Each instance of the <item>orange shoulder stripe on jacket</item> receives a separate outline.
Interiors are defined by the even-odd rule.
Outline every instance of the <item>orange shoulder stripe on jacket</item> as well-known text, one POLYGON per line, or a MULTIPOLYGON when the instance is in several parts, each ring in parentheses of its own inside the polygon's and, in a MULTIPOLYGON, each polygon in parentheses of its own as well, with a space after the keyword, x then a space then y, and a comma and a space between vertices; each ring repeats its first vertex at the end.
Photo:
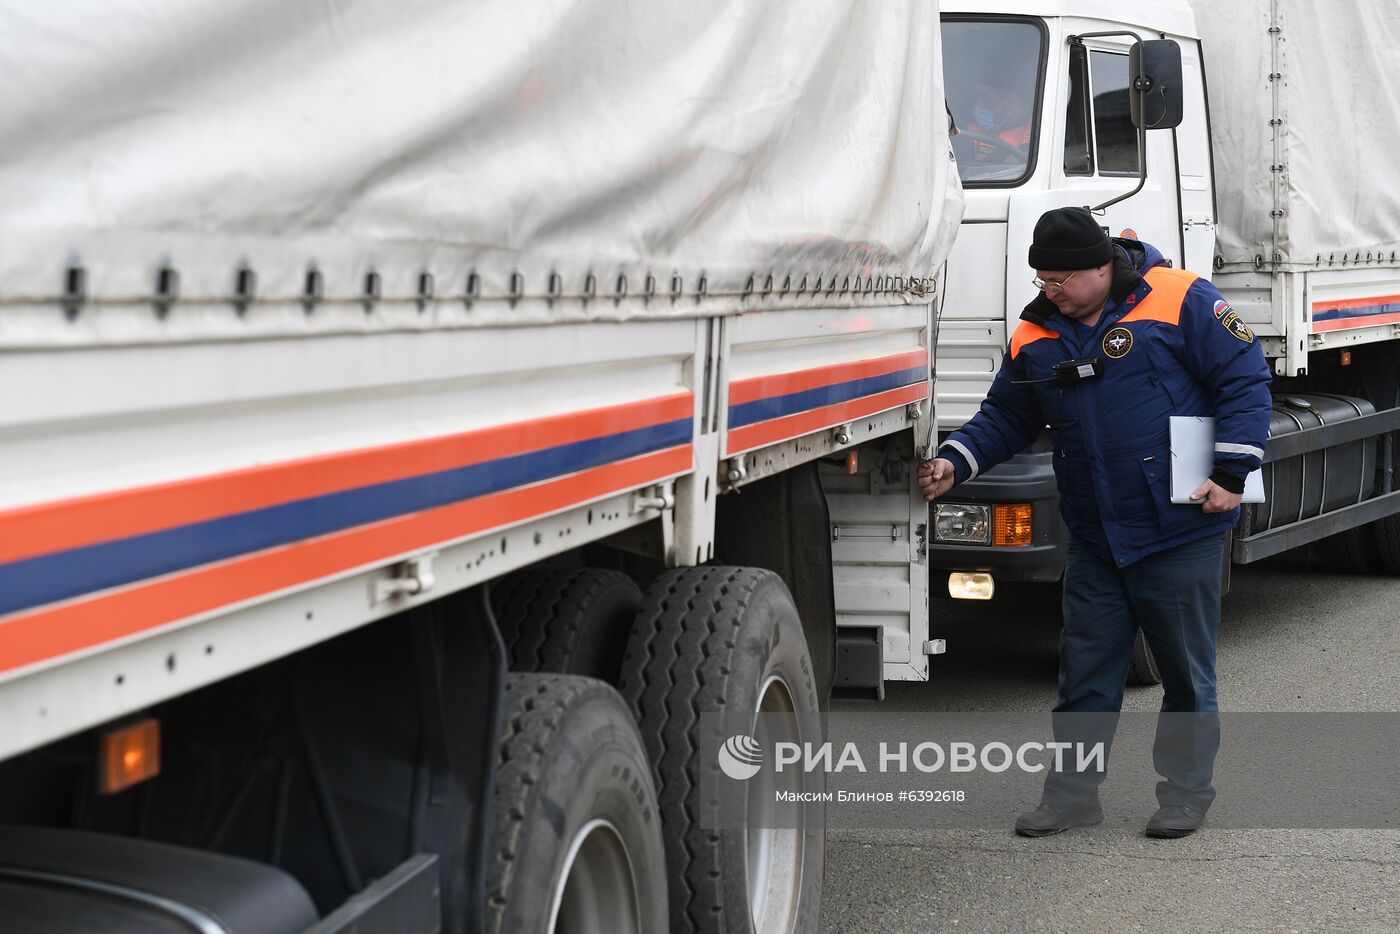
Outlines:
POLYGON ((1054 331, 1028 321, 1022 321, 1013 334, 1010 346, 1010 355, 1013 360, 1017 357, 1023 347, 1038 340, 1045 339, 1059 339, 1060 335, 1054 331))
POLYGON ((1119 323, 1149 320, 1178 325, 1182 306, 1187 292, 1198 276, 1190 271, 1158 266, 1148 270, 1144 277, 1151 287, 1151 292, 1121 319, 1119 323))

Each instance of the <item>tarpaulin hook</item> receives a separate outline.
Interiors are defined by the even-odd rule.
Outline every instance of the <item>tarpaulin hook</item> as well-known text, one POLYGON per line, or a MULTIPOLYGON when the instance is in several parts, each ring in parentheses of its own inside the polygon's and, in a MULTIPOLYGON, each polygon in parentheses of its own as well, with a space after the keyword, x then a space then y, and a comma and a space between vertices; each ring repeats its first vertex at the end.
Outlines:
POLYGON ((416 302, 419 312, 423 312, 432 301, 434 297, 435 286, 434 277, 428 269, 423 269, 419 271, 416 302))
POLYGON ((234 277, 233 302, 236 311, 240 316, 246 314, 248 308, 255 301, 256 293, 256 274, 245 257, 236 268, 234 277))
POLYGON ((474 303, 481 297, 481 284, 480 277, 476 270, 473 269, 468 272, 464 296, 464 302, 467 308, 471 308, 474 303))
POLYGON ((168 257, 162 259, 158 267, 156 275, 153 302, 157 315, 162 318, 166 316, 173 305, 178 299, 179 287, 179 274, 168 257))
POLYGON ((87 297, 87 270, 81 265, 77 256, 71 256, 64 270, 64 286, 61 300, 67 318, 71 321, 77 317, 86 301, 87 297))
POLYGON ((370 313, 382 295, 382 286, 381 277, 377 270, 371 266, 367 271, 365 276, 362 300, 365 312, 370 313))
POLYGON ((308 265, 305 273, 302 296, 302 304, 304 312, 308 314, 313 312, 316 304, 322 299, 324 291, 323 275, 313 260, 308 265))

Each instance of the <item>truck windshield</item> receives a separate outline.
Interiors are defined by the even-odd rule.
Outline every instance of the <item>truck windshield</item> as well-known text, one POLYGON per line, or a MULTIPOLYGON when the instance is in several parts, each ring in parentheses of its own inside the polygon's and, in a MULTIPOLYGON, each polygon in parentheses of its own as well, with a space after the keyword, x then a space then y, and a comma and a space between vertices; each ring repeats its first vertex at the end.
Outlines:
POLYGON ((1033 171, 1038 127, 1036 102, 1043 55, 1043 31, 1039 24, 1028 20, 947 17, 942 21, 942 41, 947 101, 959 133, 952 140, 961 179, 968 187, 1006 187, 1018 184, 1033 171))

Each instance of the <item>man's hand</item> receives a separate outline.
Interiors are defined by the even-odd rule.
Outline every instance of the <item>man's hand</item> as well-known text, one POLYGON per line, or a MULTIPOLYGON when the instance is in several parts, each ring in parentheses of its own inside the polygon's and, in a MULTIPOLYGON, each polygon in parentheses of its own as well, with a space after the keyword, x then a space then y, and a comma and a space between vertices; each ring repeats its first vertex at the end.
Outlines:
POLYGON ((931 461, 924 462, 918 467, 917 481, 926 502, 931 501, 945 493, 954 486, 954 466, 948 459, 936 458, 931 461))
POLYGON ((1210 480, 1207 480, 1190 495, 1191 500, 1202 502, 1202 511, 1206 513, 1217 513, 1230 511, 1240 505, 1242 498, 1242 494, 1232 493, 1222 488, 1210 480))

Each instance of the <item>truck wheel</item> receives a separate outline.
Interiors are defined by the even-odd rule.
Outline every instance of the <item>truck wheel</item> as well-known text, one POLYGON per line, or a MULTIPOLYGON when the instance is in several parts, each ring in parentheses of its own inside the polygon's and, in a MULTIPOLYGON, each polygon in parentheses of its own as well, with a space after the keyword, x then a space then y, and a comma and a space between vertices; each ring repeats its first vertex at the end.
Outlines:
POLYGON ((818 931, 825 842, 825 811, 822 805, 778 805, 777 792, 823 792, 826 784, 823 770, 762 771, 745 781, 720 772, 720 747, 736 737, 819 744, 823 737, 817 687, 799 618, 787 588, 775 573, 751 568, 699 567, 663 573, 648 590, 623 662, 620 689, 632 707, 656 771, 671 897, 670 934, 781 934, 818 931))
POLYGON ((1374 556, 1379 569, 1388 574, 1400 574, 1400 513, 1381 518, 1370 524, 1370 528, 1375 547, 1374 556))
POLYGON ((509 675, 507 705, 498 757, 487 880, 486 929, 494 934, 573 932, 641 934, 665 930, 668 911, 665 873, 659 870, 665 857, 650 766, 628 708, 612 687, 594 679, 566 675, 521 673, 509 675))
POLYGON ((1362 527, 1349 529, 1316 541, 1317 553, 1330 570, 1345 573, 1374 573, 1379 570, 1375 543, 1369 529, 1362 527))
POLYGON ((492 603, 508 651, 511 671, 567 673, 595 677, 615 685, 622 654, 641 600, 641 591, 629 577, 617 571, 594 569, 531 568, 514 573, 492 590, 492 603))
POLYGON ((1126 683, 1131 686, 1150 686, 1162 683, 1160 673, 1144 634, 1139 630, 1136 635, 1131 659, 1127 674, 1126 683))

